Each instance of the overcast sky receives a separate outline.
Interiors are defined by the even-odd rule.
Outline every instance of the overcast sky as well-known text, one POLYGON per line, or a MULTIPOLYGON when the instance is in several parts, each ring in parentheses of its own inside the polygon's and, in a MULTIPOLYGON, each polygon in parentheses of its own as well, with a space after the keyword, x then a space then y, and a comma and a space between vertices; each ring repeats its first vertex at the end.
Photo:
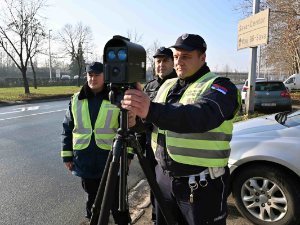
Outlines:
POLYGON ((220 72, 228 62, 231 69, 235 69, 239 71, 246 71, 249 66, 250 50, 248 49, 237 51, 237 43, 238 23, 241 18, 233 9, 233 2, 228 0, 166 0, 159 0, 144 1, 128 0, 124 1, 118 0, 49 0, 50 6, 47 10, 48 23, 49 29, 56 30, 61 28, 68 23, 75 25, 76 23, 81 21, 84 25, 89 25, 93 31, 94 43, 98 47, 94 52, 103 56, 103 48, 106 42, 114 35, 125 35, 128 29, 136 30, 144 36, 142 42, 145 48, 150 45, 156 38, 162 45, 167 47, 173 45, 178 37, 185 33, 198 34, 204 38, 207 43, 207 64, 214 72, 217 67, 220 72))

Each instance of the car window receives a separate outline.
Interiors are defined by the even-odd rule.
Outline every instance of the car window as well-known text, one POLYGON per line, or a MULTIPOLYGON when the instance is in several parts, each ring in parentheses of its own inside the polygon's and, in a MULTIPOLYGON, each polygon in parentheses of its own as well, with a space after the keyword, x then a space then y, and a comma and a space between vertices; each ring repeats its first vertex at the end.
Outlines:
POLYGON ((244 86, 247 87, 248 87, 248 81, 246 81, 244 86))
POLYGON ((281 82, 256 82, 255 92, 256 91, 286 91, 286 89, 283 83, 281 82))
POLYGON ((297 111, 289 115, 287 121, 286 119, 285 124, 289 127, 299 126, 300 124, 300 110, 297 111))
POLYGON ((288 79, 286 83, 288 84, 291 83, 295 83, 295 77, 288 79))

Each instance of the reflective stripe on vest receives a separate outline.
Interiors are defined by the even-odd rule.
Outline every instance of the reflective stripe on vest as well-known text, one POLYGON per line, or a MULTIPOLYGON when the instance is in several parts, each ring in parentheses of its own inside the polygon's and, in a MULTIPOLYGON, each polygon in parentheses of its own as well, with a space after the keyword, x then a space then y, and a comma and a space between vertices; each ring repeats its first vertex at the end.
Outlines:
POLYGON ((113 139, 116 136, 119 125, 118 123, 119 109, 114 105, 110 104, 110 102, 106 100, 103 100, 95 123, 95 128, 92 132, 92 127, 90 119, 88 104, 88 99, 78 100, 78 93, 73 95, 72 110, 74 119, 73 140, 73 150, 81 150, 87 148, 90 142, 91 136, 94 131, 95 140, 98 147, 106 150, 110 150, 113 139))
MULTIPOLYGON (((231 120, 225 121, 218 127, 212 130, 202 133, 178 133, 166 130, 161 130, 154 126, 152 134, 152 148, 156 152, 158 132, 166 135, 166 142, 167 150, 171 158, 175 161, 185 164, 209 167, 221 167, 227 164, 230 153, 230 142, 232 138, 233 122, 234 118, 231 120)), ((199 79, 186 90, 179 102, 185 105, 192 104, 207 90, 211 87, 215 79, 220 77, 210 72, 199 79)), ((165 102, 169 89, 178 81, 173 79, 174 80, 168 80, 163 84, 156 97, 154 102, 165 102)), ((241 103, 239 92, 237 89, 239 105, 241 103)), ((238 109, 234 113, 234 117, 238 110, 238 109)))

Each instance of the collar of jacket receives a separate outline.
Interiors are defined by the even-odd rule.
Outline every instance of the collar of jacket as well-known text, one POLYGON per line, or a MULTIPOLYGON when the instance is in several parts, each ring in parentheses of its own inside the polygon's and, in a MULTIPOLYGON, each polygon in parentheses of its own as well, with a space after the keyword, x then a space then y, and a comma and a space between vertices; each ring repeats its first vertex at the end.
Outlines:
POLYGON ((99 97, 105 99, 105 100, 109 100, 109 99, 108 95, 109 91, 106 84, 105 83, 103 89, 99 92, 98 93, 94 93, 88 85, 88 82, 85 82, 81 90, 80 91, 78 98, 79 100, 88 99, 95 97, 99 97))
POLYGON ((168 75, 162 79, 157 75, 156 74, 155 78, 160 85, 162 85, 166 80, 174 78, 177 78, 177 74, 174 68, 173 71, 168 75))
POLYGON ((195 74, 191 76, 184 79, 179 79, 180 86, 186 86, 186 85, 194 82, 209 72, 210 72, 210 70, 206 63, 195 73, 195 74))

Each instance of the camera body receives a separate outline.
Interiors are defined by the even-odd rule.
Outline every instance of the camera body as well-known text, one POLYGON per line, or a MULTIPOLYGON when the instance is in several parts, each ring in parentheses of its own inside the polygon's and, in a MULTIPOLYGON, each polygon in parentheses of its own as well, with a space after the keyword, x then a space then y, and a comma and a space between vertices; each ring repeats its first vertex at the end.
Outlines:
POLYGON ((133 84, 137 82, 146 82, 146 52, 144 48, 140 45, 133 43, 127 38, 117 35, 107 42, 104 48, 104 54, 103 59, 104 63, 104 83, 125 84, 133 84))

